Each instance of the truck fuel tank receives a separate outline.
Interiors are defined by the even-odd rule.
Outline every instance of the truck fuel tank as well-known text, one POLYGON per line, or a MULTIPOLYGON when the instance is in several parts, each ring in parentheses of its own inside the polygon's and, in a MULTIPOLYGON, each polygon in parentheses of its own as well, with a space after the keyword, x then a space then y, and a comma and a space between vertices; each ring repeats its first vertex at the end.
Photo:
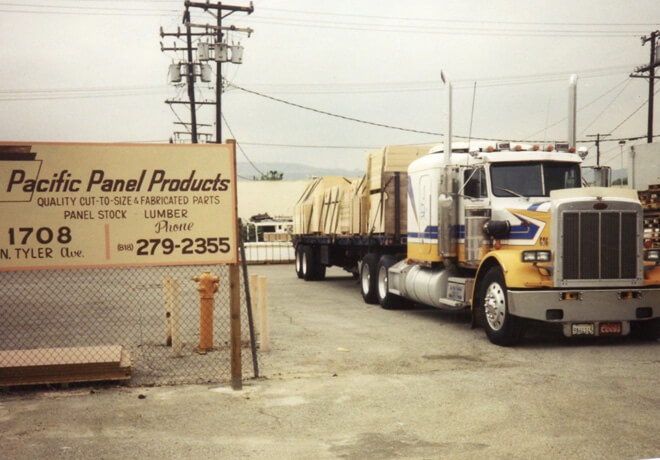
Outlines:
POLYGON ((447 298, 447 287, 449 277, 454 276, 453 270, 446 268, 431 268, 407 264, 406 260, 403 260, 390 267, 388 279, 390 292, 419 303, 440 308, 446 308, 441 299, 447 298))

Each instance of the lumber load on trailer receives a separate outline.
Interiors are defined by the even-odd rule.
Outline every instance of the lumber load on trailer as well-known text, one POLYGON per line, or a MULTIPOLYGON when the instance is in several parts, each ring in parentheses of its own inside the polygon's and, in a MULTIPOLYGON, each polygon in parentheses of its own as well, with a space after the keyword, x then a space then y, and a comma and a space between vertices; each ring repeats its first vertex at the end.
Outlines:
POLYGON ((340 221, 342 197, 347 194, 354 179, 340 176, 326 176, 315 179, 305 190, 294 207, 294 234, 319 235, 334 235, 340 227, 340 221))
POLYGON ((104 346, 65 348, 53 348, 18 350, 8 350, 0 351, 0 386, 64 383, 130 379, 132 366, 129 353, 119 345, 104 346))
POLYGON ((373 235, 394 236, 405 236, 407 227, 407 167, 416 159, 427 154, 430 146, 388 146, 367 154, 366 174, 362 178, 352 179, 339 176, 328 176, 315 179, 304 191, 294 208, 294 235, 339 236, 369 236, 373 235))
POLYGON ((416 159, 426 155, 429 150, 429 146, 389 146, 369 153, 367 157, 367 172, 366 179, 368 192, 369 208, 366 233, 372 234, 399 235, 406 234, 407 224, 407 168, 416 159))

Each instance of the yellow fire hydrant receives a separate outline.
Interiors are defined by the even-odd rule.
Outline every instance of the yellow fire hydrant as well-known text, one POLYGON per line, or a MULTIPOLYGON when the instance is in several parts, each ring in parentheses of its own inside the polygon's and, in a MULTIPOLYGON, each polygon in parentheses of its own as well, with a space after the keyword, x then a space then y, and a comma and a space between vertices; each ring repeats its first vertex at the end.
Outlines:
POLYGON ((210 271, 205 271, 202 275, 193 277, 192 280, 199 283, 198 289, 200 300, 200 334, 199 351, 210 351, 213 347, 213 319, 214 295, 218 290, 219 277, 211 275, 210 271))

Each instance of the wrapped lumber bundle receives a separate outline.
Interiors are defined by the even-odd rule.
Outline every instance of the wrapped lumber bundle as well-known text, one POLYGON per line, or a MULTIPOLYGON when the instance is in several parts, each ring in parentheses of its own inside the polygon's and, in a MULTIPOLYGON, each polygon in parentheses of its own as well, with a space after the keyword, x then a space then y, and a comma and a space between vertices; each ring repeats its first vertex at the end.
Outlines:
POLYGON ((407 222, 407 169, 411 162, 418 158, 427 154, 429 150, 429 146, 389 146, 369 153, 367 157, 367 168, 365 192, 367 193, 369 211, 368 209, 367 228, 362 231, 368 234, 381 234, 397 236, 406 234, 407 222))
POLYGON ((341 176, 328 176, 318 178, 311 182, 299 199, 294 208, 294 235, 333 235, 338 233, 342 227, 340 221, 342 198, 348 194, 353 179, 345 178, 341 176))

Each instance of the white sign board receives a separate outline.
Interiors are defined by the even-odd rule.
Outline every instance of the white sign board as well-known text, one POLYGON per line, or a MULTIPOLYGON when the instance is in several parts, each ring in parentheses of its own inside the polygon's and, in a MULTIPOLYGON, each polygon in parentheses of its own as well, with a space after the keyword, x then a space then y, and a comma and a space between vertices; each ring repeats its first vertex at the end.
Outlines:
POLYGON ((105 144, 0 143, 0 270, 103 267, 121 266, 237 263, 235 154, 234 144, 161 144, 155 145, 105 144))
POLYGON ((628 183, 631 188, 637 190, 646 190, 651 185, 660 183, 660 143, 653 143, 651 144, 643 144, 631 146, 629 150, 628 175, 628 183))

